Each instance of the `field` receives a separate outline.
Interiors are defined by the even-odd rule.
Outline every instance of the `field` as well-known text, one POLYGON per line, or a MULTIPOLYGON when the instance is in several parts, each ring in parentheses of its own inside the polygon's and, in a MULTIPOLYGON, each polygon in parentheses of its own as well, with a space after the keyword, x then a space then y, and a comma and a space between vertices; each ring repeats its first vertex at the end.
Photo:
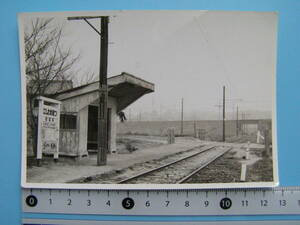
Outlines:
MULTIPOLYGON (((163 136, 167 136, 167 130, 171 128, 175 129, 175 136, 181 136, 181 121, 127 121, 124 123, 117 123, 117 130, 119 135, 142 135, 163 136)), ((210 141, 222 141, 222 121, 216 120, 204 120, 202 121, 183 121, 183 132, 182 136, 195 136, 195 131, 201 129, 204 135, 203 139, 210 141)), ((256 134, 258 128, 261 124, 266 123, 270 124, 272 120, 247 120, 238 122, 234 120, 229 120, 225 122, 225 134, 226 138, 231 138, 236 136, 237 134, 250 135, 256 134), (238 132, 236 131, 238 126, 238 132)))

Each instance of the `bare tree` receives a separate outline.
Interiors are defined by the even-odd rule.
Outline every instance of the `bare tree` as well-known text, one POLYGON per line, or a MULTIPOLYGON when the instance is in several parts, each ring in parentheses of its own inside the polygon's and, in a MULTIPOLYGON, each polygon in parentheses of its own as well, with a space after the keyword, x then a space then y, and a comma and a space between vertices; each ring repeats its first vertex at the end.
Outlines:
POLYGON ((79 76, 74 77, 76 76, 74 76, 73 80, 76 86, 80 86, 92 83, 98 81, 99 81, 99 77, 95 74, 96 73, 91 71, 87 71, 80 74, 82 75, 79 76))
POLYGON ((37 18, 30 21, 32 22, 25 27, 25 35, 24 39, 25 49, 26 76, 27 104, 27 130, 30 129, 28 133, 28 138, 31 138, 33 151, 36 156, 37 150, 37 119, 34 115, 35 100, 37 96, 43 95, 54 94, 62 89, 67 81, 71 79, 72 75, 71 69, 75 62, 79 59, 79 55, 74 56, 71 51, 71 48, 67 48, 66 46, 62 46, 61 40, 63 32, 63 28, 53 22, 53 18, 37 18), (53 88, 53 83, 56 83, 55 88, 53 88), (57 84, 61 85, 60 88, 57 84))

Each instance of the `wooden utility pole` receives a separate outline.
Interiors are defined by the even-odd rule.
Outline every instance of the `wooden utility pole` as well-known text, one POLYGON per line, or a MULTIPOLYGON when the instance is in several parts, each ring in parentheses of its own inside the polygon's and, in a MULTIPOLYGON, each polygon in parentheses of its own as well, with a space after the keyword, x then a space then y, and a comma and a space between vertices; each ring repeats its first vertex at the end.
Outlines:
POLYGON ((183 134, 183 97, 181 100, 181 137, 183 134))
POLYGON ((97 164, 98 166, 107 164, 108 142, 107 137, 108 139, 107 126, 107 103, 108 99, 107 76, 107 69, 108 47, 108 27, 109 17, 101 17, 101 29, 100 52, 99 87, 99 95, 98 124, 98 145, 97 164))
POLYGON ((240 135, 239 134, 239 121, 237 120, 239 120, 238 116, 239 112, 238 109, 238 105, 237 107, 236 120, 236 136, 240 135))
POLYGON ((98 118, 98 143, 97 164, 98 166, 107 164, 107 158, 108 148, 107 117, 108 112, 107 107, 108 96, 107 79, 107 69, 108 47, 108 30, 109 16, 80 16, 78 17, 68 17, 68 20, 84 20, 96 33, 100 35, 100 58, 99 81, 99 95, 98 118), (96 28, 87 20, 91 19, 101 19, 101 24, 100 31, 96 28))
POLYGON ((222 141, 225 142, 225 86, 223 86, 223 133, 222 131, 223 135, 222 141))
POLYGON ((242 133, 244 136, 245 132, 245 113, 242 113, 242 122, 243 120, 242 125, 242 133))

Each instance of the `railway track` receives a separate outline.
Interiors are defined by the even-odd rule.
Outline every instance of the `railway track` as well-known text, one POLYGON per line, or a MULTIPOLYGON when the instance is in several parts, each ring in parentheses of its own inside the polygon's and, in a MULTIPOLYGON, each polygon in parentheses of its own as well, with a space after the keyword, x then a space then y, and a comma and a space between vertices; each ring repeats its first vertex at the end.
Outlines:
POLYGON ((147 184, 152 183, 165 184, 183 183, 195 174, 215 160, 230 150, 231 150, 231 147, 213 146, 207 146, 203 147, 200 147, 197 152, 184 157, 182 157, 173 161, 151 169, 124 179, 117 182, 120 184, 132 184, 145 183, 147 184))

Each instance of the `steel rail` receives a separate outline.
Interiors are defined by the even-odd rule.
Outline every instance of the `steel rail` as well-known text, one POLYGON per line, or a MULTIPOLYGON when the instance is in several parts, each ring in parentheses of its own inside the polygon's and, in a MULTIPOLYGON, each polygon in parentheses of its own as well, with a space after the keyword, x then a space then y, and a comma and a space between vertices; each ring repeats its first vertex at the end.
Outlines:
POLYGON ((204 149, 201 151, 186 157, 181 158, 172 162, 165 164, 156 168, 152 169, 149 170, 138 174, 128 178, 122 180, 117 183, 119 184, 125 183, 131 180, 133 180, 137 178, 151 173, 162 169, 169 166, 177 163, 182 161, 193 157, 209 150, 216 148, 216 146, 209 146, 208 148, 204 149))
POLYGON ((178 181, 177 180, 176 184, 180 184, 184 182, 190 178, 201 170, 214 161, 218 158, 220 157, 232 149, 232 147, 229 147, 227 150, 220 154, 215 157, 211 160, 202 165, 198 168, 189 174, 178 181))

